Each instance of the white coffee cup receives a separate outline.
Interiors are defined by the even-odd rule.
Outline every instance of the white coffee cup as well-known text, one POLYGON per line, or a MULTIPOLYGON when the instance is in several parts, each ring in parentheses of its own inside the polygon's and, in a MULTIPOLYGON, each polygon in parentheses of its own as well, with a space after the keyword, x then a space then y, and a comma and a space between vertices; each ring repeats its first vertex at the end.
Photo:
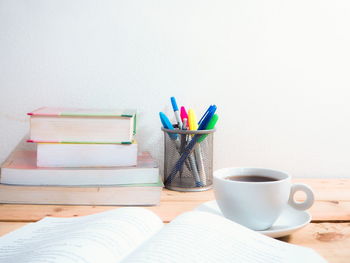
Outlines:
POLYGON ((254 230, 265 230, 270 228, 288 204, 298 210, 305 210, 311 207, 314 201, 314 194, 310 187, 304 184, 291 184, 291 176, 284 172, 275 170, 258 168, 224 168, 214 172, 214 191, 217 203, 221 211, 225 217, 254 230), (273 181, 254 182, 250 181, 244 181, 251 175, 262 177, 266 177, 273 178, 273 181), (296 202, 293 195, 298 191, 303 191, 306 195, 306 200, 302 202, 296 202), (233 176, 239 176, 242 181, 226 179, 233 176))

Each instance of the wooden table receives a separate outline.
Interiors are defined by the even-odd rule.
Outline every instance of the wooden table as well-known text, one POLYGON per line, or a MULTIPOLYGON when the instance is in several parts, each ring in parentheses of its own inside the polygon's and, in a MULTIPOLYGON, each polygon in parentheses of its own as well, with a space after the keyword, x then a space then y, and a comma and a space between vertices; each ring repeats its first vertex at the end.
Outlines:
MULTIPOLYGON (((310 185, 315 191, 316 202, 310 210, 312 217, 312 223, 300 230, 287 237, 280 239, 287 242, 313 248, 330 262, 350 262, 350 179, 298 179, 294 182, 302 182, 310 185)), ((87 215, 108 210, 115 208, 110 206, 69 206, 47 205, 14 205, 4 204, 0 206, 0 235, 10 232, 28 223, 37 221, 47 216, 66 217, 87 215)), ((161 217, 165 223, 169 222, 175 217, 183 212, 192 210, 193 208, 202 203, 214 199, 213 191, 199 192, 179 192, 164 190, 162 194, 162 198, 160 206, 146 207, 153 211, 161 217)))

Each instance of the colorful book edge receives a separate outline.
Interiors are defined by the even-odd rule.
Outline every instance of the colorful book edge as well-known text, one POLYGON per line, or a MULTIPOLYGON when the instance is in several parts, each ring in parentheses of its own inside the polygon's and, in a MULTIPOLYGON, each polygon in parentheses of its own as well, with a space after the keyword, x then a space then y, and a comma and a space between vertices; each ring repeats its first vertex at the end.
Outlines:
POLYGON ((119 142, 97 142, 79 141, 44 141, 34 140, 28 139, 27 142, 30 143, 39 143, 56 144, 118 144, 127 145, 134 144, 137 143, 133 141, 119 142))
POLYGON ((128 110, 106 109, 90 109, 74 108, 52 107, 41 107, 26 114, 32 116, 50 116, 55 117, 59 116, 74 117, 114 117, 129 118, 136 117, 136 110, 128 110))

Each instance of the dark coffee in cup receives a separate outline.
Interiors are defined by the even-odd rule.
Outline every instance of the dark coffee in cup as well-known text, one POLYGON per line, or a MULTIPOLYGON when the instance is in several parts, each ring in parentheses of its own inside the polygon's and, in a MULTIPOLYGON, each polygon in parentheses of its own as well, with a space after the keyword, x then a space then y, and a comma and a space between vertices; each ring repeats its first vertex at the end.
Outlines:
POLYGON ((225 178, 225 179, 233 181, 248 182, 269 182, 278 181, 278 179, 272 177, 257 175, 232 175, 234 176, 229 176, 225 178))

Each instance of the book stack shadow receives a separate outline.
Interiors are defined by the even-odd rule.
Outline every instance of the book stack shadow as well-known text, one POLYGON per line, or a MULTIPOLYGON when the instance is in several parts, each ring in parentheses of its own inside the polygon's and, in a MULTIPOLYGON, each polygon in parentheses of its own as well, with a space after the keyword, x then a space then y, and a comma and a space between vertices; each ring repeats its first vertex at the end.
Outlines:
POLYGON ((136 116, 135 111, 98 110, 82 109, 52 108, 44 107, 27 114, 30 118, 30 132, 29 139, 23 139, 13 151, 1 166, 0 187, 0 203, 43 204, 84 205, 158 205, 163 185, 160 179, 158 164, 148 152, 139 152, 137 143, 134 139, 136 132, 136 116))

